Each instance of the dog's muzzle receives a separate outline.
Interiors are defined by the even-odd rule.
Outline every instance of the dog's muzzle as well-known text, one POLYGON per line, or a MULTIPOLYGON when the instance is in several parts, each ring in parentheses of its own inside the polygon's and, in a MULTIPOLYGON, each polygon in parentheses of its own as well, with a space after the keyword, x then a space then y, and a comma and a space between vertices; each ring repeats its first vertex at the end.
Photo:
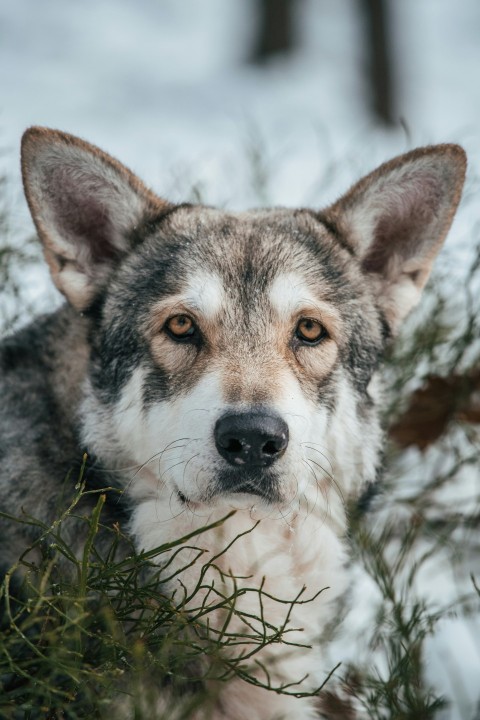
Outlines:
POLYGON ((287 424, 277 414, 258 412, 233 413, 225 415, 218 420, 214 429, 215 444, 219 453, 230 465, 247 470, 257 468, 268 467, 283 455, 288 445, 289 433, 287 424))

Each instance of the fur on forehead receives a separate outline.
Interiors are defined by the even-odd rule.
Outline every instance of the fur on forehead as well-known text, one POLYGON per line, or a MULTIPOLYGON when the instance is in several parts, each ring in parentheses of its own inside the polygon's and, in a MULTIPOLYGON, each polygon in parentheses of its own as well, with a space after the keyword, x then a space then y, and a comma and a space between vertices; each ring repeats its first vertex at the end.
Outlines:
POLYGON ((230 213, 201 206, 190 206, 177 209, 165 218, 124 262, 111 287, 117 308, 147 307, 152 304, 162 309, 181 303, 205 315, 214 316, 214 309, 230 313, 235 306, 238 311, 257 308, 261 297, 263 311, 269 307, 276 312, 281 309, 277 302, 272 302, 286 284, 292 284, 288 294, 290 301, 289 308, 281 310, 281 314, 294 314, 296 304, 313 307, 322 302, 325 316, 331 315, 335 306, 337 318, 342 314, 352 316, 354 303, 361 306, 365 314, 370 313, 374 326, 379 324, 372 296, 355 259, 309 211, 279 209, 230 213))
MULTIPOLYGON (((169 262, 184 263, 186 273, 191 268, 198 268, 198 263, 219 275, 228 286, 241 281, 245 284, 267 287, 278 273, 288 271, 295 272, 314 281, 328 280, 334 291, 341 291, 343 279, 351 273, 352 257, 336 240, 320 221, 310 211, 283 209, 252 210, 239 213, 230 213, 207 207, 192 206, 181 208, 169 215, 153 240, 160 258, 164 252, 169 262)), ((155 252, 151 246, 148 253, 155 252)))

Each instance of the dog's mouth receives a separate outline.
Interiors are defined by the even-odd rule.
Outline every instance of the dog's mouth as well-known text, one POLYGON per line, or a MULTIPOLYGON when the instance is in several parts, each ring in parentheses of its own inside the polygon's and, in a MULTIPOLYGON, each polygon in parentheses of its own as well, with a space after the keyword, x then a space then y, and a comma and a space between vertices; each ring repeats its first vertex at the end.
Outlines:
POLYGON ((221 471, 217 477, 214 492, 215 496, 230 495, 247 495, 263 501, 270 504, 278 504, 281 500, 280 485, 277 474, 268 469, 260 467, 247 470, 228 469, 221 471))
POLYGON ((259 501, 267 505, 280 505, 283 499, 279 489, 279 483, 275 474, 258 469, 254 471, 242 472, 226 470, 219 473, 215 481, 203 497, 193 499, 189 497, 180 489, 176 487, 176 494, 180 504, 184 506, 215 505, 224 498, 227 503, 230 499, 237 507, 239 503, 246 506, 259 501))

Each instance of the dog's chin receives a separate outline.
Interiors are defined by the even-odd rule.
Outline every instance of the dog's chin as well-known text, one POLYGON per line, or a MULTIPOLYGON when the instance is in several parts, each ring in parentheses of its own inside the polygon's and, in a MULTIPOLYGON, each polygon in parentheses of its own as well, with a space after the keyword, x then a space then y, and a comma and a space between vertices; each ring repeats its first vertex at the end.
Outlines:
POLYGON ((198 514, 209 514, 215 510, 227 513, 232 510, 247 512, 256 519, 278 515, 284 515, 288 503, 277 494, 273 497, 258 492, 224 491, 217 490, 203 497, 188 496, 177 488, 176 493, 180 505, 198 514))
POLYGON ((222 470, 215 475, 204 489, 187 487, 183 483, 181 488, 176 486, 176 493, 179 504, 185 508, 200 514, 208 513, 214 510, 228 512, 232 510, 245 511, 264 517, 280 512, 284 512, 289 503, 283 492, 284 488, 277 474, 270 469, 254 468, 248 471, 222 470))
POLYGON ((245 510, 253 513, 256 512, 267 514, 275 510, 278 506, 278 502, 275 502, 259 494, 245 492, 231 493, 218 494, 213 501, 217 507, 225 507, 226 509, 245 510))

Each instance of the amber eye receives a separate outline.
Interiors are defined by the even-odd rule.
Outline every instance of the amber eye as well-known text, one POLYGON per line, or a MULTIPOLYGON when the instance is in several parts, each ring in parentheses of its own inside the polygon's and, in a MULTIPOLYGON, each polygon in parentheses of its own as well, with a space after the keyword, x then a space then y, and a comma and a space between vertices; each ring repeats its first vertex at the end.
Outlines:
POLYGON ((309 318, 304 318, 298 322, 295 333, 296 337, 305 344, 310 345, 316 345, 329 335, 323 325, 317 321, 309 318))
POLYGON ((196 332, 196 327, 192 319, 188 315, 179 314, 168 319, 164 327, 169 336, 176 340, 185 340, 193 338, 196 332))

